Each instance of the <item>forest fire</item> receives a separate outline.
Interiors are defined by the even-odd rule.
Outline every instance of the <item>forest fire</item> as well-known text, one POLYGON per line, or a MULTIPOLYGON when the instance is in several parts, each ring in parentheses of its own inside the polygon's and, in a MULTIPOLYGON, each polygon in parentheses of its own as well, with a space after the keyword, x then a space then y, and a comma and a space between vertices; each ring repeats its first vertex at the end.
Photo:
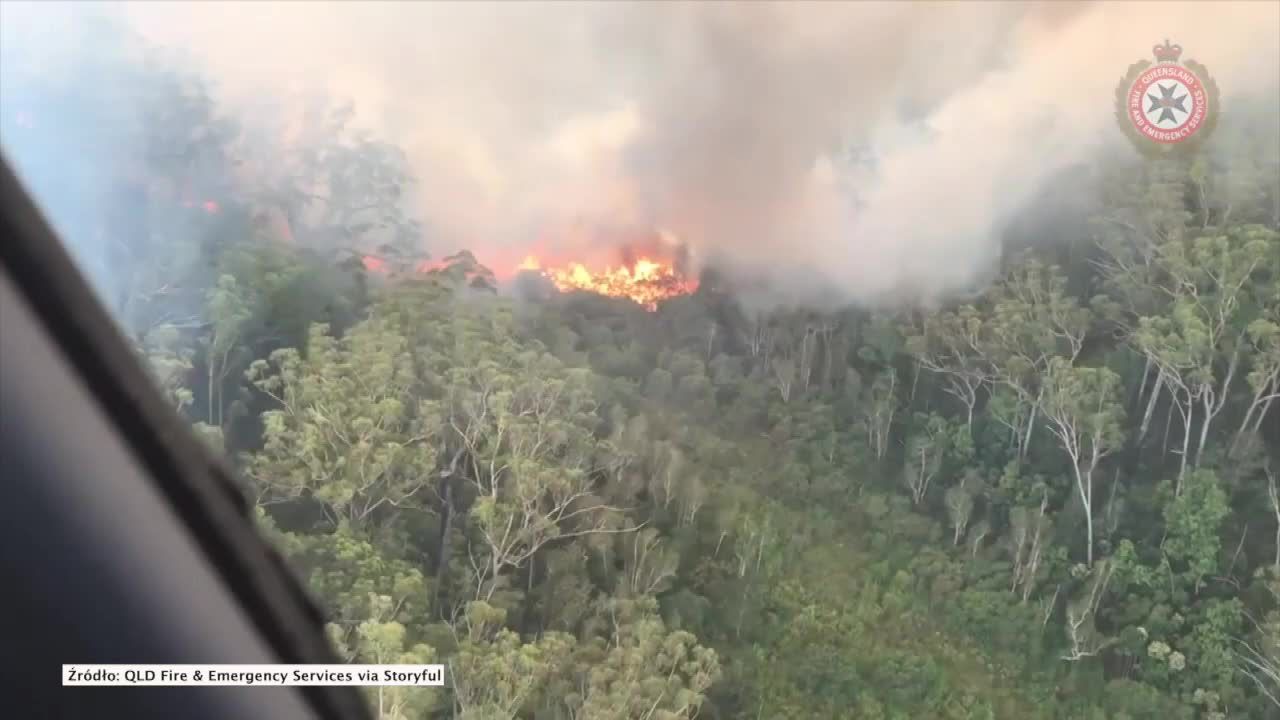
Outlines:
MULTIPOLYGON (((685 272, 690 265, 689 249, 677 240, 659 233, 629 238, 604 252, 616 258, 612 263, 602 257, 599 243, 595 252, 589 250, 593 242, 567 243, 578 248, 581 254, 565 249, 565 243, 537 243, 522 262, 516 263, 518 255, 493 258, 482 256, 478 261, 486 266, 491 261, 492 277, 502 284, 525 272, 536 273, 561 292, 585 291, 607 296, 629 299, 652 313, 661 301, 696 292, 699 281, 685 272)), ((362 255, 361 260, 367 271, 384 275, 393 274, 394 264, 389 259, 375 255, 362 255)), ((419 260, 411 266, 413 272, 423 273, 447 267, 458 255, 440 259, 419 260)))
POLYGON ((644 256, 637 257, 630 262, 616 267, 606 266, 603 270, 593 271, 582 263, 571 262, 558 267, 545 267, 537 258, 530 256, 519 266, 518 270, 539 272, 546 277, 562 292, 584 290, 608 296, 628 298, 650 311, 655 311, 660 301, 697 291, 697 280, 686 279, 673 263, 644 256))

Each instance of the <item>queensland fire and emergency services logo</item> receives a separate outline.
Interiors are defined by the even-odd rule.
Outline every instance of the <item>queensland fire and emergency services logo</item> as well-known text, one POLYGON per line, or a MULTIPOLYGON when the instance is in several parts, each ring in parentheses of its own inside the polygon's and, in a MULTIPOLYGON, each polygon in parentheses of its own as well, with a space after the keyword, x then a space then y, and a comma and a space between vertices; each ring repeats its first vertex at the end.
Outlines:
POLYGON ((1192 60, 1180 62, 1182 47, 1166 40, 1164 44, 1152 47, 1156 63, 1144 60, 1132 65, 1116 89, 1116 116, 1121 128, 1142 152, 1149 154, 1163 154, 1196 146, 1208 136, 1216 124, 1219 110, 1219 89, 1204 66, 1192 60))

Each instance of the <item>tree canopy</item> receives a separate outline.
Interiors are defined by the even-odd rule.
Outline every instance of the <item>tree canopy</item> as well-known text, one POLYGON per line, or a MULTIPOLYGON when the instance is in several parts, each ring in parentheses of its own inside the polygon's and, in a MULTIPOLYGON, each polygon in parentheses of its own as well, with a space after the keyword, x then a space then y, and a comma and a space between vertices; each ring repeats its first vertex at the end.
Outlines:
POLYGON ((200 84, 161 74, 144 129, 154 152, 138 159, 154 184, 131 186, 132 225, 112 215, 102 227, 121 250, 101 260, 120 272, 107 298, 173 406, 237 466, 264 530, 294 563, 326 610, 335 647, 353 661, 445 663, 447 687, 370 689, 380 719, 561 720, 720 718, 1262 718, 1280 713, 1280 413, 1280 151, 1273 139, 1227 122, 1193 157, 1100 159, 1092 170, 1100 181, 1066 245, 1011 235, 999 273, 964 299, 933 306, 747 309, 720 283, 646 309, 585 294, 514 298, 497 290, 494 274, 468 252, 423 267, 424 235, 400 202, 411 178, 399 149, 350 130, 347 109, 316 111, 271 172, 243 178, 228 169, 249 155, 200 84), (185 188, 217 189, 217 213, 182 207, 185 188), (369 272, 359 254, 382 257, 385 273, 369 272))

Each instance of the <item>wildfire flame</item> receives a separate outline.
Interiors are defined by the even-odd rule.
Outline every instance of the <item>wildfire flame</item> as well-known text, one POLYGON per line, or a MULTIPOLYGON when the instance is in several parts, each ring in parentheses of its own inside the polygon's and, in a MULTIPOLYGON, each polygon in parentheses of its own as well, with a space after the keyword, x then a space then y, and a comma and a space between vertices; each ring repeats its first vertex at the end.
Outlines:
POLYGON ((677 296, 691 293, 697 290, 697 282, 683 277, 673 264, 645 256, 636 257, 630 264, 616 267, 608 266, 600 271, 593 271, 581 263, 571 262, 558 268, 544 268, 536 257, 529 256, 518 266, 518 270, 539 272, 546 277, 562 292, 584 290, 608 296, 628 298, 650 311, 656 311, 658 302, 677 296))
MULTIPOLYGON (((561 292, 586 291, 608 296, 629 299, 652 313, 661 301, 695 292, 698 288, 698 281, 685 276, 680 253, 652 242, 642 249, 634 242, 618 248, 618 263, 603 266, 587 261, 561 261, 562 255, 553 252, 550 257, 540 252, 528 256, 517 265, 514 257, 498 258, 494 275, 499 282, 506 282, 523 272, 536 272, 561 292)), ((392 274, 393 262, 376 255, 364 255, 359 258, 367 271, 383 275, 392 274)), ((447 266, 451 258, 440 260, 422 260, 412 267, 416 273, 425 273, 447 266)))

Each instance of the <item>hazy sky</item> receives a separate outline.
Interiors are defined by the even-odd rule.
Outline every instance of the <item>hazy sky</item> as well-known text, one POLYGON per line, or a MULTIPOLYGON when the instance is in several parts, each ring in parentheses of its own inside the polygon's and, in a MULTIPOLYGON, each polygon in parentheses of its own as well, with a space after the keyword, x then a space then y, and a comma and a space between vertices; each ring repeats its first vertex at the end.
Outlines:
MULTIPOLYGON (((962 285, 998 251, 1000 226, 1055 172, 1106 147, 1130 153, 1114 123, 1114 89, 1131 62, 1150 58, 1150 47, 1168 36, 1210 69, 1225 94, 1271 92, 1280 110, 1280 3, 858 3, 538 4, 145 2, 122 8, 135 28, 156 44, 181 47, 203 63, 230 107, 317 90, 355 101, 361 121, 407 150, 420 183, 415 200, 430 225, 436 252, 458 247, 521 247, 577 222, 665 228, 688 242, 699 256, 765 275, 811 269, 849 298, 864 299, 889 291, 937 292, 962 285)), ((54 11, 8 6, 9 19, 54 11)))

